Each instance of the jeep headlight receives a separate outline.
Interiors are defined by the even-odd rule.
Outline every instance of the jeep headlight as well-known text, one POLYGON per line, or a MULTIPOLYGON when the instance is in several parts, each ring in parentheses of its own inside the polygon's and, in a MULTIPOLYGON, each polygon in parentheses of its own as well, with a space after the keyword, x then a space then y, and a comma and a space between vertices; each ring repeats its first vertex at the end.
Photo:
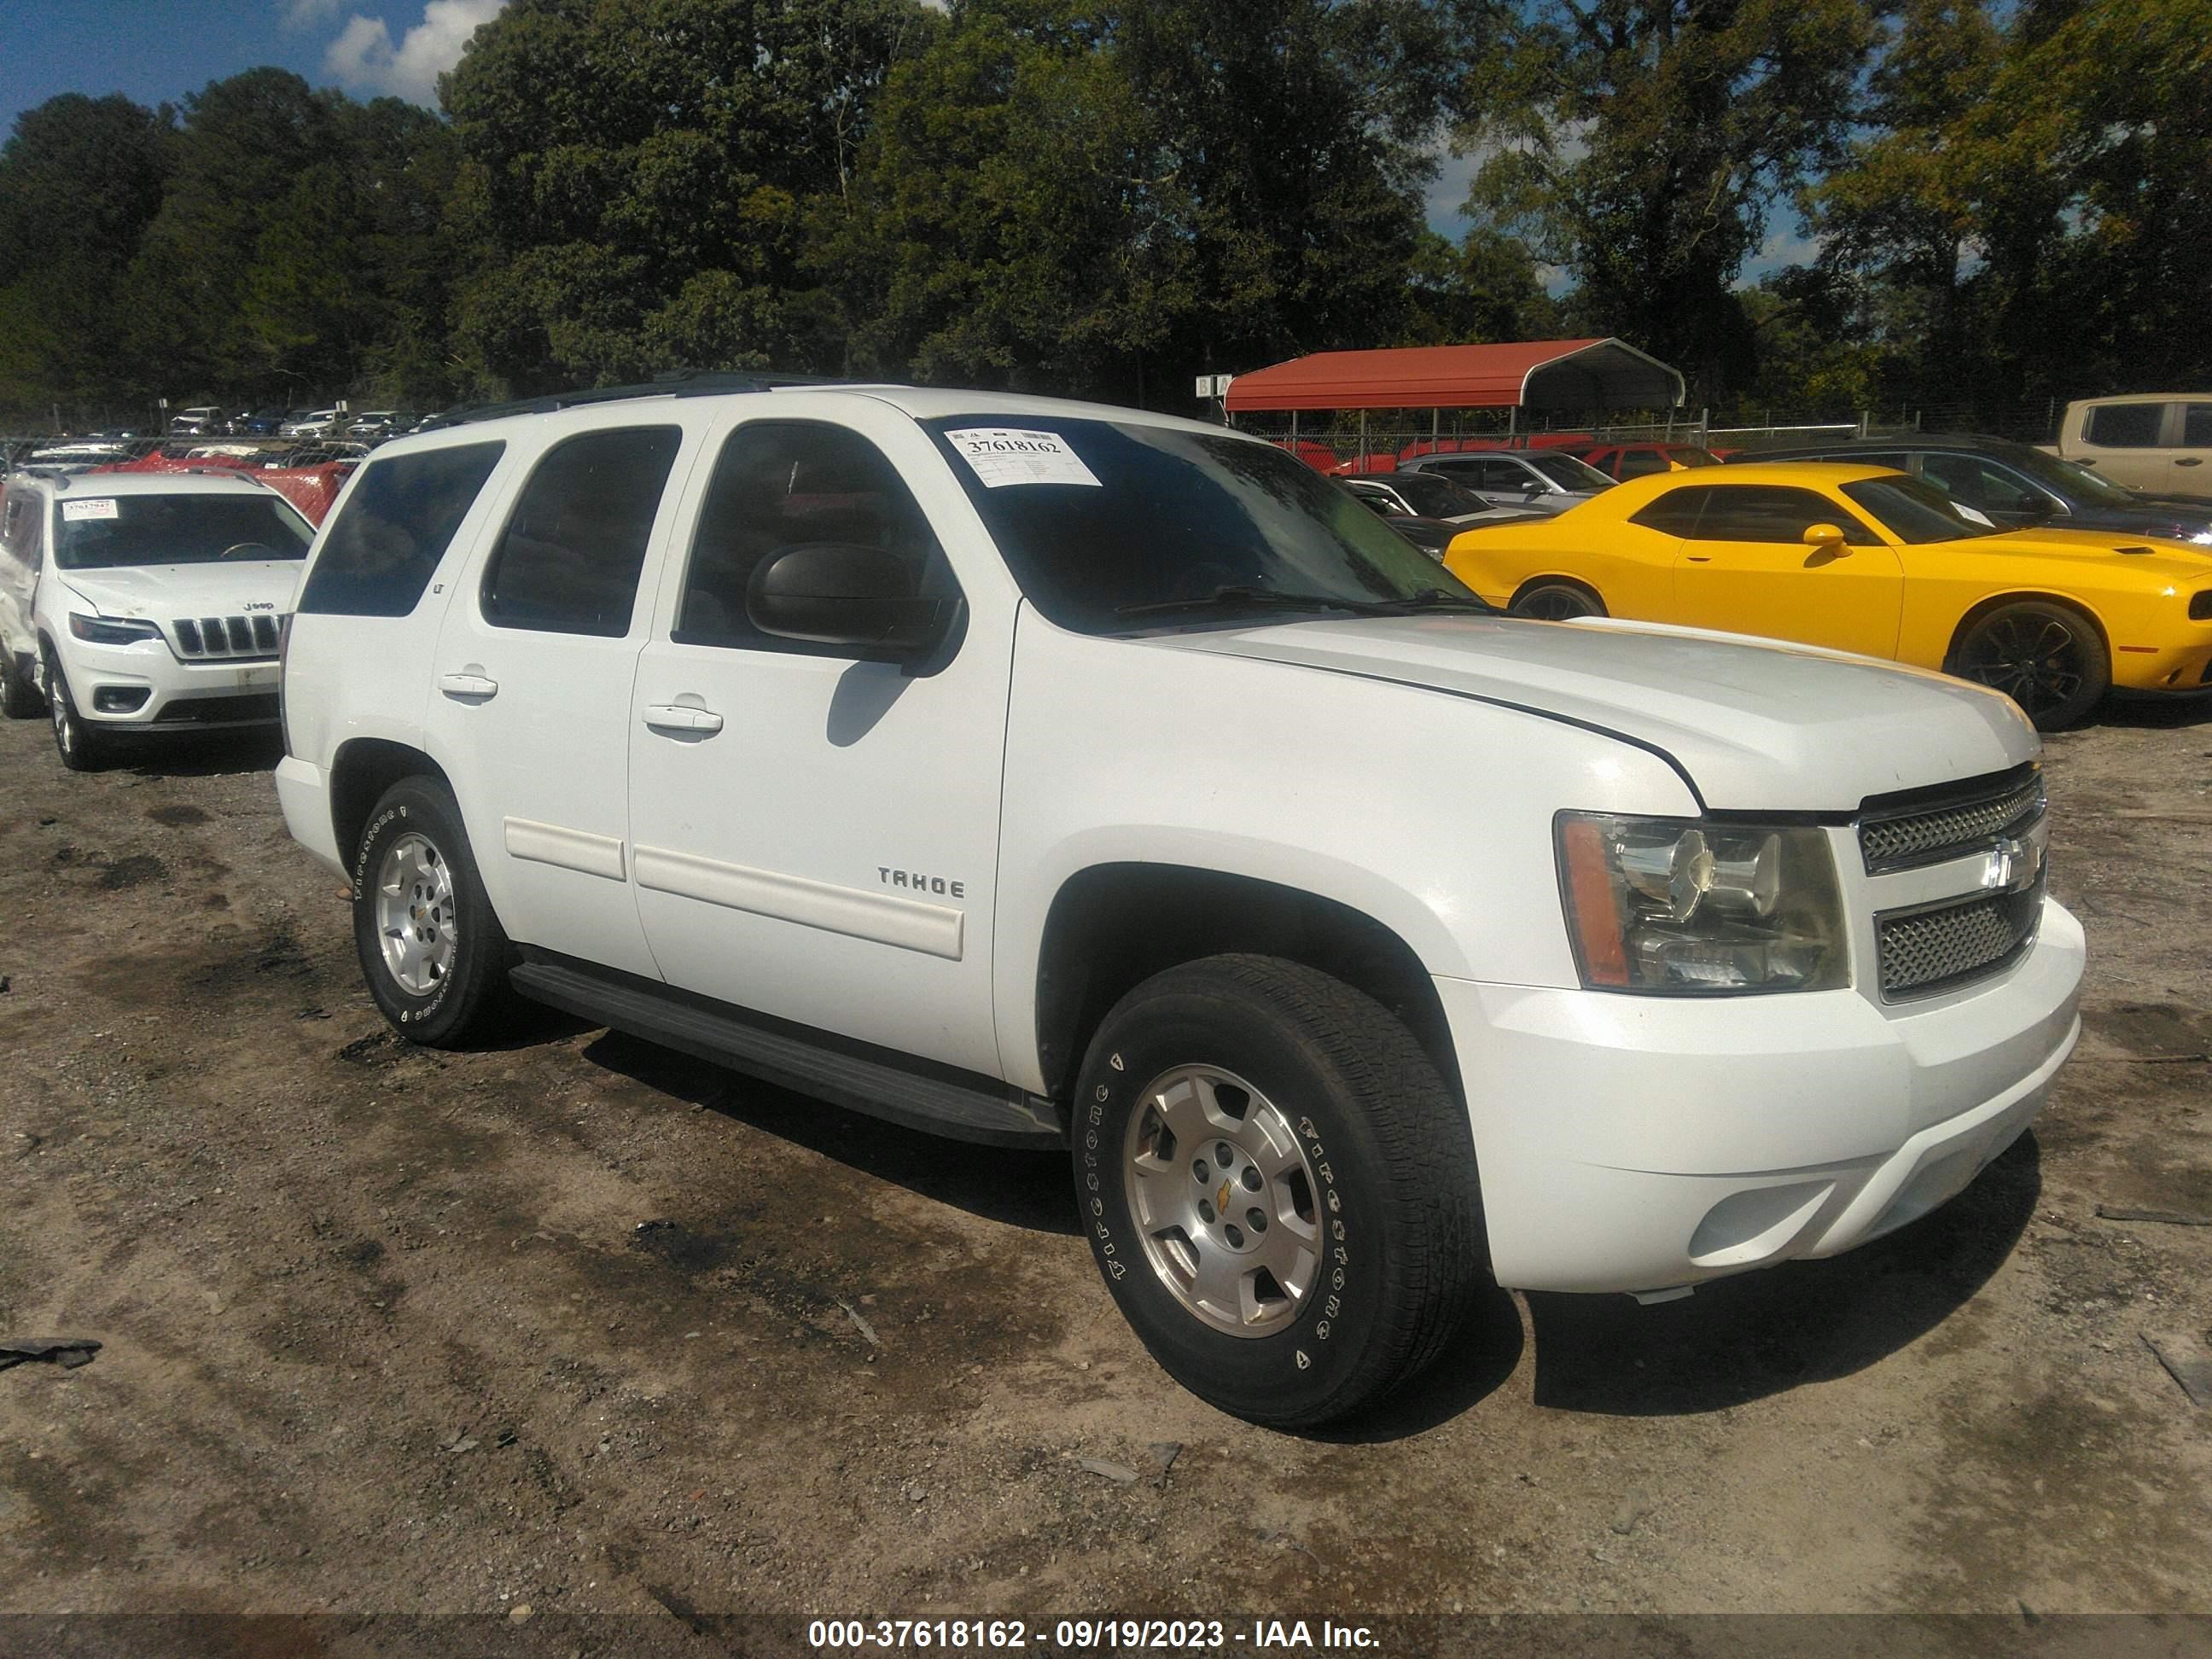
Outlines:
POLYGON ((1818 828, 1561 812, 1556 823, 1563 897, 1581 978, 1587 988, 1657 994, 1740 994, 1837 988, 1848 983, 1848 957, 1839 891, 1826 836, 1818 828))

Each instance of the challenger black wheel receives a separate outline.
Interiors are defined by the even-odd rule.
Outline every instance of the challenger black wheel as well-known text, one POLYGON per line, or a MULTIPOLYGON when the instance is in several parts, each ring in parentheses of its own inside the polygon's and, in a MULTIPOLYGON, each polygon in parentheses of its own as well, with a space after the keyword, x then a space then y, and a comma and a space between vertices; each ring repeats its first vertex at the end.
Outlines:
POLYGON ((444 785, 419 775, 397 782, 377 803, 359 842, 353 872, 355 936, 364 977, 381 1012, 408 1041, 430 1047, 455 1047, 484 1033, 507 1010, 511 947, 489 902, 461 824, 459 809, 444 785))
POLYGON ((1130 991, 1102 1022, 1083 1066, 1074 1120, 1074 1170, 1085 1231, 1110 1292, 1154 1358, 1184 1386, 1222 1409, 1260 1424, 1310 1428, 1360 1410, 1430 1363, 1456 1328, 1484 1267, 1476 1172, 1467 1116, 1405 1025, 1366 995, 1311 968, 1264 956, 1218 956, 1168 969, 1130 991))
POLYGON ((2109 655, 2097 629, 2077 611, 2048 602, 2023 600, 2002 606, 1981 617, 1960 634, 1947 668, 1951 672, 2008 694, 2040 731, 2057 731, 2079 721, 2100 702, 2110 687, 2109 655))
POLYGON ((1591 592, 1573 583, 1563 581, 1542 581, 1532 584, 1514 597, 1509 607, 1509 615, 1541 620, 1570 620, 1584 617, 1601 617, 1607 614, 1603 603, 1591 592))

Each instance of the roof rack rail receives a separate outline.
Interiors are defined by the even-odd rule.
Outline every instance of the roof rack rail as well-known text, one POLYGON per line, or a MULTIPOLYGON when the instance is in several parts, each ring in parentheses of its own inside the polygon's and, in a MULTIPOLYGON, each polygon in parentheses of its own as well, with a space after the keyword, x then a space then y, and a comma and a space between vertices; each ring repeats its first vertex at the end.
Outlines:
POLYGON ((546 413, 576 406, 648 397, 721 395, 727 393, 766 392, 781 388, 871 384, 849 378, 766 372, 679 371, 642 384, 583 389, 501 403, 471 406, 445 413, 416 429, 425 431, 526 414, 546 413))

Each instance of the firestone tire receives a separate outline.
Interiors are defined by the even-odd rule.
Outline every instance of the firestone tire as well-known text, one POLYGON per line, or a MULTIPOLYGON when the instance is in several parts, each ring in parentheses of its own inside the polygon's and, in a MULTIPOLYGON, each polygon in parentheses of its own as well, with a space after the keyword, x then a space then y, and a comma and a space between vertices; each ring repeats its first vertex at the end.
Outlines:
POLYGON ((1459 1327, 1486 1269, 1475 1162, 1466 1114, 1406 1027, 1373 1000, 1317 970, 1279 958, 1215 956, 1164 971, 1132 990, 1102 1021, 1082 1069, 1073 1118, 1073 1164, 1083 1224, 1109 1291, 1151 1354, 1182 1385, 1224 1412, 1277 1429, 1313 1428, 1366 1408, 1431 1362, 1459 1327))
POLYGON ((353 914, 357 956, 374 1000, 400 1036, 427 1048, 456 1048, 489 1034, 510 1010, 507 975, 514 952, 487 896, 450 791, 434 779, 417 775, 392 785, 372 811, 357 847, 353 869, 353 914))

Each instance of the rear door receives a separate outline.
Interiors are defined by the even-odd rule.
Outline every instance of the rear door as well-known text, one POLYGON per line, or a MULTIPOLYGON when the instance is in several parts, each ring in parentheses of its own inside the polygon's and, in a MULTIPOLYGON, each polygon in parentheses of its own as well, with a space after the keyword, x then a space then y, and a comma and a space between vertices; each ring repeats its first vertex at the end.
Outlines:
POLYGON ((507 932, 519 941, 655 977, 630 881, 627 784, 631 690, 652 606, 640 597, 641 579, 661 556, 675 490, 696 445, 679 412, 556 439, 520 479, 482 556, 464 569, 440 636, 424 727, 455 786, 471 847, 507 932))
POLYGON ((2212 401, 2192 401, 2181 404, 2172 418, 2177 423, 2170 474, 2164 488, 2168 493, 2212 495, 2212 401))
POLYGON ((1693 625, 1805 642, 1884 658, 1895 654, 1902 603, 1903 573, 1899 556, 1857 515, 1814 490, 1779 485, 1717 483, 1705 487, 1704 512, 1677 556, 1674 582, 1677 620, 1693 625), (1823 550, 1807 544, 1803 533, 1815 524, 1834 525, 1844 532, 1844 547, 1823 550))
POLYGON ((2119 484, 2158 493, 2171 489, 2174 455, 2168 430, 2170 406, 2161 400, 2132 400, 2094 404, 2083 411, 2082 430, 2073 457, 2119 484))

